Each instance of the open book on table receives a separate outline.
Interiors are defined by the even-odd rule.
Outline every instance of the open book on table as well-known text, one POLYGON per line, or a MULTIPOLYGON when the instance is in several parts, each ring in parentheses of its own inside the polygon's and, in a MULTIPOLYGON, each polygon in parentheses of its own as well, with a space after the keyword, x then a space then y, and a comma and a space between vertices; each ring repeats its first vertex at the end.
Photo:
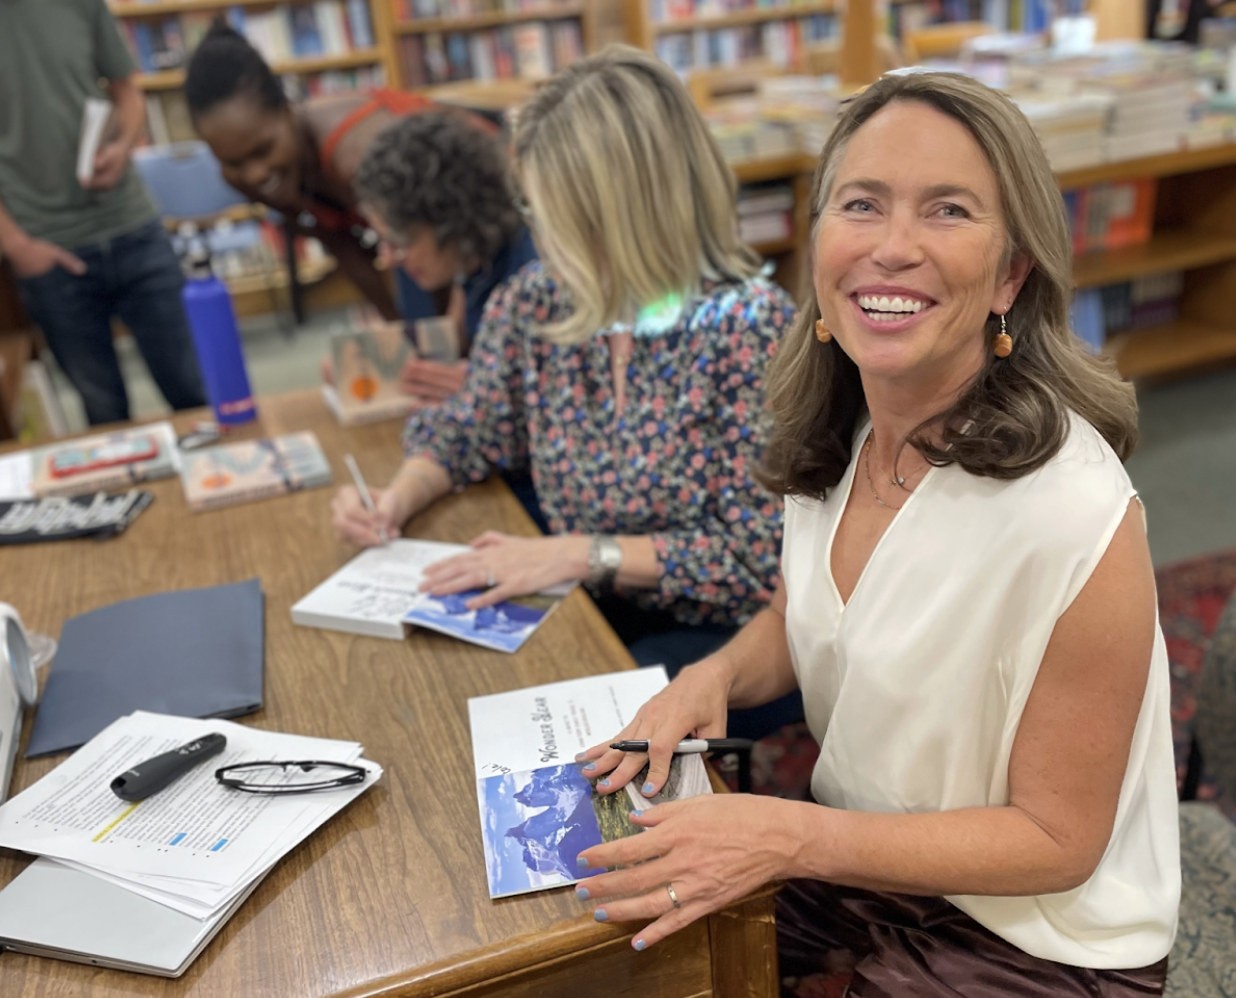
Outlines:
POLYGON ((646 779, 647 766, 621 791, 605 796, 597 795, 575 759, 576 753, 615 735, 630 721, 645 702, 669 683, 663 667, 654 667, 587 677, 468 700, 481 824, 490 896, 496 898, 570 884, 605 870, 578 871, 576 861, 578 852, 601 843, 641 833, 643 829, 630 821, 629 813, 665 802, 712 792, 701 755, 675 755, 667 781, 655 797, 645 798, 638 789, 646 779))
POLYGON ((377 637, 403 639, 409 627, 425 627, 491 649, 506 652, 517 651, 568 593, 572 585, 559 586, 536 595, 505 601, 481 610, 468 610, 465 603, 479 593, 471 590, 439 598, 420 591, 426 567, 438 561, 471 550, 468 546, 398 538, 382 546, 364 551, 292 607, 293 623, 377 637))

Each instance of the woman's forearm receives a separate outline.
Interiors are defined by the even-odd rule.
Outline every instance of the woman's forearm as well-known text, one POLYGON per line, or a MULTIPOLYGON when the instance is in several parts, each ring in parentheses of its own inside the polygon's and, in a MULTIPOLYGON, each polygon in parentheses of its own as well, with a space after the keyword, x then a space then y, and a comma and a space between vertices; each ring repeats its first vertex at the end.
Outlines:
POLYGON ((451 491, 452 481, 446 468, 429 458, 422 456, 405 458, 388 487, 398 496, 398 509, 402 523, 451 491))
POLYGON ((633 589, 657 589, 660 577, 660 567, 652 540, 649 536, 630 535, 614 537, 622 550, 622 564, 614 580, 617 585, 633 589))
POLYGON ((794 672, 785 633, 785 619, 779 605, 779 594, 773 605, 757 614, 730 642, 709 659, 725 670, 729 681, 729 705, 731 709, 743 709, 758 706, 773 701, 797 688, 797 678, 794 672))
POLYGON ((1025 812, 1014 806, 973 808, 922 814, 887 814, 837 809, 795 802, 798 823, 794 839, 799 851, 787 865, 786 876, 819 879, 860 888, 930 896, 953 895, 1023 896, 1065 892, 1078 886, 1091 876, 1101 856, 1089 855, 1067 843, 1057 842, 1025 812))

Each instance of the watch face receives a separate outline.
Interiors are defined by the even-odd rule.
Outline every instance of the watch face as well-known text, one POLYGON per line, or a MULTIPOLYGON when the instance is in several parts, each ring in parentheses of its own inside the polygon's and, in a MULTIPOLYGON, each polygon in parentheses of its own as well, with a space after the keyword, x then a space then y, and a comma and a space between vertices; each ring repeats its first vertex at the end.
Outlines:
POLYGON ((5 634, 3 647, 8 666, 12 671, 19 697, 24 705, 31 706, 37 701, 37 678, 30 650, 24 631, 15 619, 8 617, 4 619, 5 634))

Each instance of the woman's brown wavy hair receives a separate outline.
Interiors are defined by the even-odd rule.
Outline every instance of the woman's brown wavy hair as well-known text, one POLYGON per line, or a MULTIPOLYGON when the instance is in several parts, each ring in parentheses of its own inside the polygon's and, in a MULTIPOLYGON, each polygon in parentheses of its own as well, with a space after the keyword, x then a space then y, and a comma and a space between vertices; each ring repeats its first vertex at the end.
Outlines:
MULTIPOLYGON (((957 464, 975 476, 1015 479, 1041 467, 1057 453, 1067 436, 1070 409, 1092 424, 1123 461, 1135 447, 1137 410, 1133 388, 1119 378, 1110 359, 1089 355, 1070 329, 1068 309, 1073 287, 1071 241, 1061 197, 1045 155, 1027 120, 1007 97, 968 77, 949 73, 916 73, 883 77, 847 105, 822 152, 813 183, 810 233, 812 248, 839 163, 854 132, 891 101, 918 101, 956 120, 971 132, 997 177, 1006 232, 1005 263, 1017 252, 1026 252, 1034 264, 1006 319, 1015 347, 1007 359, 997 359, 989 348, 985 365, 954 405, 922 423, 906 441, 934 465, 957 464)), ((768 376, 768 400, 775 422, 760 477, 766 487, 783 494, 821 498, 841 480, 850 461, 854 434, 867 406, 858 368, 835 340, 821 345, 813 334, 821 310, 813 294, 779 347, 768 376)), ((985 328, 990 347, 999 331, 999 317, 992 315, 985 328)))

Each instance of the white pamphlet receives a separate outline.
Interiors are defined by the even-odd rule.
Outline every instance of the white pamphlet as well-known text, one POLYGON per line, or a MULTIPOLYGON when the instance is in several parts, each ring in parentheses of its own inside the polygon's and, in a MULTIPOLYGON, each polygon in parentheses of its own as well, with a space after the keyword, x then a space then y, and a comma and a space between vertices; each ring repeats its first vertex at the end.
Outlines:
POLYGON ((479 593, 474 589, 437 598, 420 590, 426 568, 438 561, 471 550, 468 546, 399 538, 363 552, 294 605, 291 613, 294 623, 375 637, 403 639, 407 625, 428 628, 490 649, 511 653, 517 651, 544 621, 575 584, 565 584, 530 596, 514 598, 479 610, 469 610, 466 603, 479 593))
POLYGON ((29 499, 35 497, 32 486, 33 476, 33 467, 31 451, 22 451, 0 457, 0 500, 29 499))
POLYGON ((569 884, 605 870, 579 871, 576 856, 589 847, 640 833, 643 829, 630 820, 630 811, 711 792, 707 773, 700 755, 674 755, 669 776, 658 794, 646 799, 638 789, 646 777, 645 769, 621 791, 610 795, 597 794, 575 754, 614 737, 632 720, 642 704, 669 683, 663 667, 654 667, 587 677, 468 700, 479 807, 490 894, 495 898, 569 884))

